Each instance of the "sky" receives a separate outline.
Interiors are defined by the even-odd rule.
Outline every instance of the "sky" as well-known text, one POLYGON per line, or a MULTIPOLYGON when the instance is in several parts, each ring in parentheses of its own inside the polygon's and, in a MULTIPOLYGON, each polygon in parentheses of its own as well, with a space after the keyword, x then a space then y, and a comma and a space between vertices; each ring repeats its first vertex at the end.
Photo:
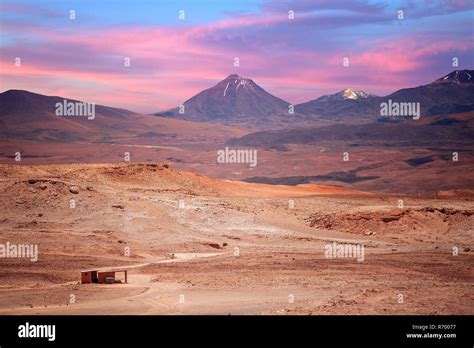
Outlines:
POLYGON ((234 73, 251 79, 272 94, 294 104, 307 101, 348 88, 359 89, 379 95, 386 95, 399 89, 427 84, 457 69, 474 69, 474 0, 429 0, 372 1, 306 0, 296 1, 274 0, 147 0, 41 0, 0 0, 0 90, 21 89, 43 94, 70 98, 147 113, 163 111, 181 104, 194 95, 234 73), (458 60, 458 67, 453 67, 453 57, 458 60), (125 59, 130 58, 130 66, 125 66, 125 59), (295 18, 289 18, 289 11, 293 11, 295 18), (71 10, 75 12, 75 19, 70 18, 71 10), (234 65, 237 56, 240 66, 234 65))

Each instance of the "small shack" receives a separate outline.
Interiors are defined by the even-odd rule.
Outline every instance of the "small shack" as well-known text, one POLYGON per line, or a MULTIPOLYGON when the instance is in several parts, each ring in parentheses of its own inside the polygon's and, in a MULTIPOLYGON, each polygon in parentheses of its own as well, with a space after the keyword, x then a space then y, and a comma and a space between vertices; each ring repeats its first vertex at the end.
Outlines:
POLYGON ((93 270, 85 270, 81 272, 81 283, 84 284, 91 283, 108 284, 117 283, 121 283, 121 280, 116 279, 116 273, 120 272, 124 272, 124 282, 128 284, 128 277, 127 270, 109 270, 105 271, 93 270))
POLYGON ((98 271, 96 270, 83 270, 85 271, 81 271, 81 282, 82 284, 89 283, 98 283, 98 271))

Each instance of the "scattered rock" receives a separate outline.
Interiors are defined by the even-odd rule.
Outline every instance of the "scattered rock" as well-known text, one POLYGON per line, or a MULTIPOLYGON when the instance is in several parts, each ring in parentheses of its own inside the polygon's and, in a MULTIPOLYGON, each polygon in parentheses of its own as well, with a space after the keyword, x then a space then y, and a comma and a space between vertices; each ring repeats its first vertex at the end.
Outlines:
POLYGON ((36 193, 36 189, 33 187, 29 187, 29 191, 33 193, 36 193))
POLYGON ((122 204, 113 204, 112 206, 113 208, 124 209, 124 205, 122 204))
POLYGON ((207 243, 207 245, 213 248, 218 249, 222 249, 222 248, 219 244, 215 243, 207 243))
POLYGON ((79 187, 74 185, 69 188, 70 193, 77 194, 79 193, 79 187))
POLYGON ((39 186, 40 189, 42 190, 46 190, 47 189, 47 185, 45 183, 41 183, 39 186))
POLYGON ((30 184, 34 184, 38 182, 38 180, 34 179, 28 179, 28 183, 30 184))
POLYGON ((18 204, 23 204, 26 202, 22 199, 18 198, 16 200, 15 198, 15 203, 18 204))
POLYGON ((392 221, 396 221, 400 219, 401 217, 401 215, 394 215, 390 216, 386 216, 379 218, 385 223, 387 223, 392 221))
POLYGON ((43 215, 44 214, 40 213, 39 212, 38 217, 42 217, 43 215))

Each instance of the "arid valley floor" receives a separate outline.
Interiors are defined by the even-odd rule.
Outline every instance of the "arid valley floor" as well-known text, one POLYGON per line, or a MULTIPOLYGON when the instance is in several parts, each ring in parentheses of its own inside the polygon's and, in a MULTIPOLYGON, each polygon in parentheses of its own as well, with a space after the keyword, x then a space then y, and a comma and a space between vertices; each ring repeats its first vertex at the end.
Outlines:
POLYGON ((376 194, 339 187, 311 184, 292 186, 256 184, 215 179, 179 171, 157 163, 99 164, 0 165, 0 235, 12 243, 39 244, 39 259, 35 262, 25 259, 2 259, 0 270, 0 314, 470 314, 474 306, 473 283, 474 191, 455 190, 423 195, 376 194), (128 284, 80 284, 80 271, 86 268, 123 268, 129 269, 128 284), (325 246, 333 242, 364 244, 365 260, 325 258, 325 246), (71 198, 75 203, 75 208, 70 207, 71 198), (129 257, 124 254, 126 247, 130 252, 129 257), (403 201, 403 208, 398 207, 399 200, 403 201))

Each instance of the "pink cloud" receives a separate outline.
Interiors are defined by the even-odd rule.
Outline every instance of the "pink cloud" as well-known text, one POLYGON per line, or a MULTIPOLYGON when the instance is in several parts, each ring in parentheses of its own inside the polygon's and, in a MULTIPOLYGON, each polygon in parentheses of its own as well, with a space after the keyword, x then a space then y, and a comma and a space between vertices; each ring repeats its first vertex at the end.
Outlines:
MULTIPOLYGON (((6 45, 0 61, 0 71, 3 89, 22 87, 46 94, 54 94, 94 101, 101 104, 127 108, 142 112, 157 112, 176 106, 200 91, 211 86, 231 73, 236 73, 252 78, 270 92, 293 103, 302 102, 315 98, 324 93, 333 93, 346 87, 365 88, 374 93, 387 93, 419 81, 421 75, 437 56, 454 52, 472 52, 474 46, 471 42, 418 34, 406 35, 385 41, 380 39, 353 40, 350 52, 344 52, 339 45, 327 45, 318 50, 310 46, 297 49, 291 46, 291 42, 280 42, 278 36, 273 37, 271 46, 258 35, 262 29, 268 36, 283 23, 287 24, 287 13, 278 14, 273 13, 263 16, 242 16, 217 22, 206 26, 152 27, 133 27, 71 32, 58 31, 44 28, 23 27, 7 24, 5 31, 10 32, 34 32, 36 42, 27 47, 17 44, 6 45), (24 61, 21 68, 14 67, 13 60, 18 54, 24 61), (350 68, 342 68, 342 59, 349 55, 350 68), (240 57, 241 68, 233 68, 233 57, 240 57), (124 67, 123 63, 125 57, 131 58, 131 68, 124 67), (253 40, 251 45, 240 47, 235 42, 245 44, 249 37, 253 40), (244 30, 255 30, 255 35, 244 35, 240 33, 244 30)), ((293 28, 298 37, 308 35, 304 30, 293 28)))

